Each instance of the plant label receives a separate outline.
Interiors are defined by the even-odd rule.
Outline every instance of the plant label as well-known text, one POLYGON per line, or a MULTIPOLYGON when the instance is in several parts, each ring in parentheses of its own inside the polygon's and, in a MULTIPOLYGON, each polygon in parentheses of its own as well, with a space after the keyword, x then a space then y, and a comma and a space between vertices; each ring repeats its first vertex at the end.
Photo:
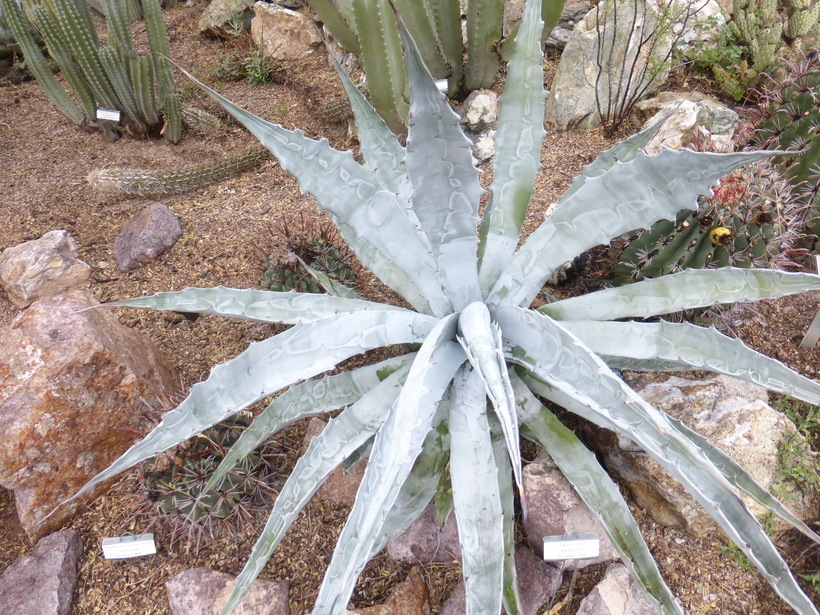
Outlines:
POLYGON ((593 533, 585 533, 581 534, 549 536, 544 537, 544 560, 549 561, 576 559, 590 559, 598 557, 600 553, 600 541, 597 535, 593 533))
POLYGON ((96 115, 97 119, 108 120, 116 122, 119 122, 121 114, 120 111, 115 110, 103 109, 96 109, 96 115))
POLYGON ((102 548, 105 559, 121 559, 137 557, 156 554, 156 550, 153 533, 137 535, 107 538, 102 541, 102 548))

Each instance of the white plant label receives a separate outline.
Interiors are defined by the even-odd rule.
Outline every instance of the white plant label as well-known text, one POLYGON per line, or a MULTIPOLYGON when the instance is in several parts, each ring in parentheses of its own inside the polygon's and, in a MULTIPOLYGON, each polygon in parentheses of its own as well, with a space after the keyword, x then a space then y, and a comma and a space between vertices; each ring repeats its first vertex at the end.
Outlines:
POLYGON ((107 559, 121 559, 137 557, 156 554, 156 548, 153 533, 138 535, 107 538, 102 541, 103 556, 107 559))
POLYGON ((96 112, 97 119, 108 120, 116 122, 119 122, 121 114, 120 111, 115 110, 103 109, 97 109, 96 112))
POLYGON ((549 561, 557 561, 573 559, 590 559, 598 557, 600 553, 600 541, 597 535, 592 533, 551 536, 544 537, 544 560, 549 561))

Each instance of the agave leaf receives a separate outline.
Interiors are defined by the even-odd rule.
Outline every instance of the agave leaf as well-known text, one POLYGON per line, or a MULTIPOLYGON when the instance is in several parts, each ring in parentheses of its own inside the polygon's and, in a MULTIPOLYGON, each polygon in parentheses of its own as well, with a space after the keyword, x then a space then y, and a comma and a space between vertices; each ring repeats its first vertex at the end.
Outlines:
POLYGON ((513 474, 506 442, 501 431, 500 424, 491 414, 489 418, 494 461, 498 470, 497 474, 502 510, 504 549, 504 573, 502 597, 503 605, 507 615, 522 615, 524 612, 519 591, 515 558, 516 541, 515 536, 515 511, 513 474))
POLYGON ((564 328, 582 340, 594 353, 640 360, 660 360, 687 364, 696 369, 704 369, 736 377, 816 405, 820 403, 820 383, 800 375, 783 364, 744 345, 741 341, 727 337, 713 328, 708 329, 687 323, 654 322, 650 323, 587 321, 563 321, 564 328))
POLYGON ((272 401, 263 412, 254 418, 250 426, 245 429, 227 453, 211 477, 203 492, 209 492, 227 472, 265 441, 283 428, 302 418, 319 415, 355 402, 384 379, 382 375, 385 370, 392 372, 403 367, 415 356, 410 354, 362 367, 355 370, 308 380, 290 388, 272 401))
POLYGON ((399 198, 382 184, 375 172, 359 165, 349 151, 343 152, 331 148, 325 139, 317 141, 304 137, 301 131, 291 131, 263 119, 240 108, 177 66, 184 73, 235 117, 270 150, 286 170, 298 179, 302 190, 312 195, 333 217, 342 236, 363 264, 386 284, 405 298, 417 311, 442 315, 451 312, 449 301, 438 280, 435 260, 429 252, 429 246, 408 217, 404 214, 399 198))
POLYGON ((506 547, 503 512, 499 487, 498 469, 493 455, 484 386, 478 371, 463 366, 455 378, 449 421, 450 431, 452 436, 450 462, 453 490, 454 508, 459 529, 459 540, 462 552, 462 563, 466 594, 466 615, 500 615, 504 582, 506 547))
POLYGON ((410 366, 404 366, 364 394, 359 400, 330 421, 323 431, 313 439, 304 455, 300 458, 277 498, 270 516, 251 553, 222 612, 223 615, 230 615, 261 571, 300 511, 333 471, 350 455, 377 431, 387 416, 390 408, 399 394, 410 366))
POLYGON ((343 473, 347 474, 363 461, 367 459, 372 451, 373 437, 371 437, 355 451, 345 459, 342 465, 343 473))
POLYGON ((686 363, 651 359, 647 360, 641 360, 603 355, 599 355, 609 367, 615 370, 649 371, 654 372, 670 372, 691 370, 692 366, 686 363))
POLYGON ((366 300, 357 293, 356 291, 333 279, 321 271, 313 268, 309 265, 300 257, 296 254, 293 254, 299 264, 308 275, 316 280, 322 290, 331 295, 349 299, 366 300))
POLYGON ((373 311, 410 311, 386 304, 376 303, 361 299, 354 299, 310 293, 280 292, 251 289, 235 289, 218 286, 211 288, 188 288, 181 291, 159 293, 155 295, 109 303, 114 306, 135 307, 225 316, 261 322, 280 324, 305 324, 346 312, 373 311))
POLYGON ((135 444, 107 468, 88 482, 72 499, 87 491, 92 487, 222 421, 258 400, 296 382, 333 368, 341 361, 367 350, 392 344, 420 342, 431 329, 430 318, 395 312, 354 312, 299 325, 268 339, 251 344, 242 354, 213 368, 208 379, 193 386, 187 398, 174 409, 165 414, 161 422, 145 437, 135 444))
POLYGON ((402 203, 409 207, 411 188, 404 161, 405 157, 405 149, 365 97, 353 83, 341 67, 334 57, 334 65, 350 102, 354 114, 361 152, 367 167, 374 171, 385 186, 396 193, 402 203))
POLYGON ((512 380, 519 406, 521 419, 534 433, 538 442, 548 453, 601 524, 627 567, 660 613, 667 615, 683 615, 684 612, 665 582, 618 487, 601 466, 594 455, 552 413, 536 399, 527 387, 519 378, 513 376, 512 380))
POLYGON ((369 463, 352 509, 338 541, 314 607, 313 615, 340 615, 348 604, 355 582, 383 532, 385 519, 421 451, 422 444, 430 430, 438 406, 458 368, 465 360, 464 352, 454 340, 457 315, 450 315, 437 323, 418 352, 402 391, 387 420, 376 436, 369 463))
POLYGON ((519 447, 518 423, 514 396, 503 354, 503 345, 499 328, 491 322, 489 311, 484 303, 476 302, 465 307, 459 317, 459 340, 473 368, 479 375, 487 396, 492 403, 504 434, 516 482, 521 496, 522 508, 526 510, 523 487, 522 465, 519 447))
POLYGON ((486 295, 515 251, 534 186, 535 176, 540 166, 540 151, 545 131, 543 127, 545 93, 543 85, 543 71, 540 63, 542 22, 540 16, 540 8, 530 3, 523 15, 513 51, 514 60, 509 64, 506 87, 500 98, 500 112, 495 138, 496 153, 493 165, 493 181, 490 200, 485 209, 480 229, 480 244, 479 251, 481 288, 486 295))
POLYGON ((478 205, 482 190, 478 181, 478 172, 472 162, 470 142, 461 129, 458 115, 452 110, 445 97, 437 88, 412 39, 400 21, 400 29, 407 52, 407 61, 411 93, 411 102, 408 129, 406 164, 412 187, 412 207, 421 225, 421 229, 429 239, 433 255, 437 262, 442 280, 456 311, 480 298, 476 262, 478 214, 478 205))
POLYGON ((800 588, 789 569, 757 520, 748 510, 732 485, 697 446, 672 426, 664 414, 643 400, 620 379, 579 339, 567 331, 557 322, 536 312, 510 306, 497 309, 495 317, 501 324, 510 347, 508 359, 521 366, 548 385, 560 390, 572 402, 562 404, 569 410, 603 427, 611 428, 636 442, 682 484, 758 568, 779 595, 801 615, 817 615, 817 610, 800 588))
POLYGON ((728 456, 702 436, 677 419, 669 417, 671 424, 694 443, 702 449, 704 453, 720 470, 729 481, 763 506, 770 510, 816 543, 820 544, 820 535, 814 532, 804 523, 767 491, 755 482, 744 469, 728 456))
POLYGON ((558 320, 613 320, 630 317, 643 318, 720 304, 775 298, 804 291, 820 289, 820 277, 814 274, 794 273, 762 269, 746 269, 727 267, 718 269, 690 269, 618 287, 609 288, 549 304, 538 310, 558 320))
POLYGON ((636 228, 647 228, 660 218, 672 219, 683 209, 696 209, 699 195, 710 193, 711 187, 721 177, 739 167, 772 155, 767 151, 722 154, 666 149, 651 157, 639 150, 628 164, 617 162, 601 175, 588 178, 576 192, 555 209, 554 213, 530 236, 501 274, 487 300, 493 306, 505 303, 524 306, 529 305, 553 271, 559 266, 592 247, 608 243, 611 239, 636 228))
POLYGON ((446 419, 449 414, 449 405, 443 402, 440 406, 433 423, 433 427, 425 439, 422 449, 395 502, 385 519, 380 538, 373 546, 371 556, 372 558, 420 516, 434 496, 443 475, 450 453, 450 437, 446 419))

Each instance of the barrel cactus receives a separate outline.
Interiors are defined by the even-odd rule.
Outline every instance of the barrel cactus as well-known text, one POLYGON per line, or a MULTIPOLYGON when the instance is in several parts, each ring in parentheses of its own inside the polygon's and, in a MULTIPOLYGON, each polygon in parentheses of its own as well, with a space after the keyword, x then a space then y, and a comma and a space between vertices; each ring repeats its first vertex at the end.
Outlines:
POLYGON ((497 131, 493 183, 483 219, 479 217, 480 187, 469 143, 407 34, 403 32, 411 89, 407 144, 403 146, 352 84, 341 75, 355 112, 363 161, 246 112, 210 89, 206 90, 256 135, 332 216, 340 233, 365 267, 403 298, 406 308, 350 296, 223 288, 191 289, 122 301, 115 305, 217 314, 292 326, 217 367, 146 436, 85 486, 81 492, 241 411, 246 406, 282 390, 229 450, 213 480, 283 427, 301 418, 343 408, 313 441, 287 481, 222 613, 231 613, 308 500, 337 466, 369 447, 369 464, 313 607, 313 615, 342 615, 365 563, 425 510, 449 470, 462 550, 468 614, 522 613, 513 557, 515 490, 523 498, 519 422, 543 445, 596 515, 622 558, 660 613, 684 613, 659 571, 619 489, 591 453, 540 401, 546 399, 636 442, 690 491, 792 608, 802 615, 819 613, 738 493, 755 498, 819 543, 820 538, 715 447, 638 396, 612 368, 675 369, 694 367, 734 375, 815 404, 820 402, 820 384, 714 330, 683 323, 646 322, 647 318, 683 309, 771 297, 820 288, 818 276, 758 269, 691 270, 529 308, 552 272, 575 255, 629 231, 696 207, 698 198, 727 173, 768 156, 768 151, 726 154, 667 150, 652 156, 640 150, 648 138, 644 132, 613 147, 584 170, 543 223, 519 246, 521 229, 534 188, 544 130, 540 0, 528 0, 509 66, 497 131), (398 355, 327 375, 347 358, 389 346, 398 355))
POLYGON ((681 210, 674 219, 656 222, 650 229, 634 231, 613 241, 609 254, 613 261, 612 280, 615 285, 655 277, 689 268, 744 267, 771 267, 789 263, 788 254, 798 239, 805 218, 803 206, 794 195, 791 187, 776 167, 767 162, 755 165, 746 170, 736 172, 724 178, 711 197, 702 199, 697 211, 681 210))

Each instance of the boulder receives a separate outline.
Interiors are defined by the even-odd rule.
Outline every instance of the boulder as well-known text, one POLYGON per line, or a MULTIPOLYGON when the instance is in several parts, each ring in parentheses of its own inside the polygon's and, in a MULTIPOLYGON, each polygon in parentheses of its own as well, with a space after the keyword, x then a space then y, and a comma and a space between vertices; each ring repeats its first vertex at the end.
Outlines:
POLYGON ((642 129, 646 128, 667 117, 659 130, 644 148, 647 153, 656 154, 663 148, 680 149, 696 143, 701 151, 729 152, 734 150, 732 139, 739 120, 736 112, 716 99, 700 92, 685 93, 663 92, 656 97, 636 104, 636 111, 648 118, 642 129))
POLYGON ((175 245, 182 234, 181 224, 171 211, 163 204, 159 202, 153 202, 132 217, 126 222, 114 243, 113 254, 119 270, 126 273, 131 271, 151 262, 175 245))
POLYGON ((249 28, 252 17, 251 8, 255 0, 211 0, 202 13, 199 23, 200 32, 219 37, 229 37, 228 28, 234 29, 234 25, 239 25, 243 31, 249 28))
POLYGON ((394 559, 402 563, 410 565, 428 564, 433 562, 446 563, 452 563, 461 560, 461 552, 458 535, 457 523, 453 511, 448 516, 443 527, 439 527, 437 520, 437 512, 432 502, 416 521, 411 524, 400 536, 387 545, 388 554, 394 559))
POLYGON ((22 309, 39 299, 56 295, 69 289, 83 286, 90 279, 91 269, 86 263, 78 259, 78 246, 68 231, 62 230, 55 230, 47 233, 39 239, 33 240, 5 249, 0 256, 0 282, 7 293, 10 301, 17 307, 22 309))
POLYGON ((617 563, 608 567, 603 578, 582 601, 576 615, 656 615, 657 612, 636 581, 623 564, 617 563))
POLYGON ((479 132, 495 126, 497 122, 499 110, 498 97, 496 93, 489 90, 477 90, 471 92, 463 104, 463 108, 461 114, 461 122, 465 125, 467 129, 473 132, 479 132))
POLYGON ((565 570, 571 570, 589 565, 618 559, 618 555, 603 529, 587 506, 579 497, 563 474, 546 451, 541 451, 533 461, 524 467, 523 472, 524 491, 528 508, 524 525, 530 544, 538 555, 543 555, 543 541, 545 537, 570 534, 593 533, 600 538, 600 554, 598 558, 567 560, 564 566, 565 570))
POLYGON ((67 529, 50 535, 39 540, 31 554, 21 557, 7 568, 0 577, 0 606, 4 615, 67 615, 71 613, 72 597, 77 578, 79 560, 83 550, 83 546, 79 535, 74 529, 67 529))
MULTIPOLYGON (((227 602, 236 582, 236 578, 228 574, 218 572, 208 568, 193 568, 179 573, 166 582, 166 586, 172 615, 218 615, 227 602)), ((235 611, 233 615, 289 615, 288 599, 289 584, 285 582, 257 579, 253 583, 235 611)))
POLYGON ((265 54, 279 60, 298 60, 310 56, 323 46, 322 39, 316 26, 312 19, 300 13, 277 5, 264 2, 256 2, 253 7, 255 15, 251 23, 251 32, 253 39, 265 54))
POLYGON ((564 5, 560 18, 556 25, 548 35, 545 42, 545 46, 560 50, 565 48, 571 34, 575 27, 584 17, 592 7, 592 3, 587 0, 568 0, 564 5))
POLYGON ((430 608, 428 600, 428 591, 420 567, 414 567, 409 572, 405 581, 396 587, 384 604, 360 609, 346 610, 346 615, 430 615, 430 608))
MULTIPOLYGON (((714 15, 722 15, 715 0, 709 0, 698 10, 697 15, 687 19, 682 33, 673 28, 674 36, 669 36, 653 45, 638 45, 641 37, 632 34, 658 29, 658 22, 668 18, 667 0, 639 0, 639 9, 633 23, 633 11, 605 11, 604 23, 597 27, 601 5, 589 11, 575 27, 563 52, 545 107, 545 124, 548 129, 561 130, 594 128, 601 123, 598 106, 603 110, 619 107, 624 100, 632 99, 637 100, 650 96, 662 86, 668 74, 668 63, 663 61, 674 43, 673 38, 679 36, 679 44, 694 40, 695 34, 708 30, 703 27, 704 20, 714 15)), ((690 4, 689 0, 673 0, 673 11, 685 11, 690 4)))
POLYGON ((86 309, 100 304, 85 291, 72 291, 63 295, 39 301, 17 316, 2 332, 0 344, 0 469, 0 484, 14 491, 21 524, 29 537, 34 540, 58 528, 77 511, 105 489, 104 485, 62 507, 44 523, 39 522, 57 506, 118 457, 148 428, 146 412, 157 411, 178 393, 178 378, 150 341, 141 333, 122 326, 108 309, 86 309))
MULTIPOLYGON (((522 615, 536 615, 540 610, 552 597, 561 585, 562 576, 558 569, 540 559, 529 547, 517 544, 515 554, 516 569, 521 600, 522 615)), ((441 615, 464 615, 466 611, 466 594, 463 579, 451 593, 442 608, 441 615)))
MULTIPOLYGON (((758 484, 769 491, 775 490, 797 516, 808 522, 816 519, 819 503, 815 496, 803 492, 794 485, 780 482, 779 445, 787 439, 800 437, 791 421, 767 404, 767 392, 764 388, 723 375, 699 379, 690 379, 674 376, 660 382, 653 382, 649 375, 627 376, 627 382, 645 399, 700 434, 742 466, 758 484)), ((701 538, 719 526, 664 469, 632 441, 605 431, 597 445, 609 470, 627 487, 638 505, 649 513, 658 524, 686 531, 701 538)), ((743 498, 754 515, 764 514, 766 510, 751 499, 743 498)))
MULTIPOLYGON (((366 459, 358 463, 346 473, 342 467, 337 467, 314 496, 326 501, 352 506, 355 501, 356 495, 367 465, 366 459)), ((313 438, 321 433, 326 425, 325 421, 317 417, 312 417, 309 422, 303 441, 300 454, 304 454, 313 438)))

